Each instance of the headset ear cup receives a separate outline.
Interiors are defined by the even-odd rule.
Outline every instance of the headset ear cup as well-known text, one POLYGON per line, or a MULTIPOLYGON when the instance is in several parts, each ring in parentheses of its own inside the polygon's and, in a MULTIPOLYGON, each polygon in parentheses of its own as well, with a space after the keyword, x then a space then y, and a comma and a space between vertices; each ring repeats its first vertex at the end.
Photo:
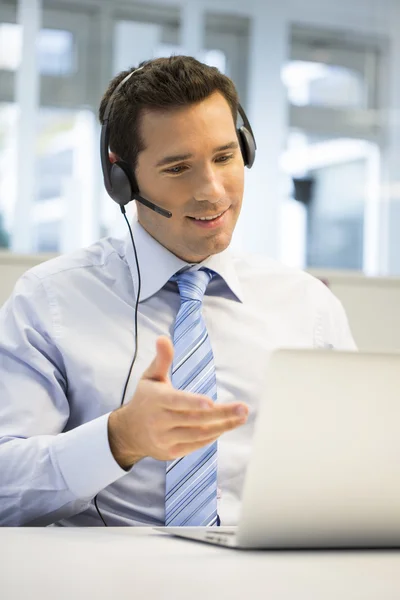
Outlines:
POLYGON ((256 149, 253 136, 250 132, 245 126, 241 126, 241 127, 237 129, 237 134, 245 167, 251 168, 253 164, 255 159, 256 149))
POLYGON ((134 191, 132 187, 131 171, 127 163, 123 161, 117 161, 112 164, 110 175, 111 184, 112 188, 113 198, 120 206, 124 206, 132 200, 134 191))
POLYGON ((133 200, 136 193, 139 193, 139 189, 136 178, 134 174, 134 172, 127 162, 123 161, 118 161, 120 166, 124 171, 130 183, 132 195, 131 200, 133 200))

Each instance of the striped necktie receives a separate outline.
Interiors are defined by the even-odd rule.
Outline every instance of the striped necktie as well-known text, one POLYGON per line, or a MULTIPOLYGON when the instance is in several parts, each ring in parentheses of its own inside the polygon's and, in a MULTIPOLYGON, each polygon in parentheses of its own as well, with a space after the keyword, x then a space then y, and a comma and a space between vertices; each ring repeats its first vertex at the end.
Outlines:
MULTIPOLYGON (((172 384, 176 389, 207 395, 215 401, 217 397, 217 389, 213 354, 205 323, 202 316, 202 301, 207 286, 214 274, 206 268, 196 271, 188 271, 174 276, 172 280, 177 282, 181 299, 181 306, 176 318, 174 333, 174 358, 172 368, 172 384)), ((217 512, 217 441, 193 452, 186 456, 167 462, 165 507, 166 511, 165 522, 166 526, 211 526, 219 523, 217 512)))

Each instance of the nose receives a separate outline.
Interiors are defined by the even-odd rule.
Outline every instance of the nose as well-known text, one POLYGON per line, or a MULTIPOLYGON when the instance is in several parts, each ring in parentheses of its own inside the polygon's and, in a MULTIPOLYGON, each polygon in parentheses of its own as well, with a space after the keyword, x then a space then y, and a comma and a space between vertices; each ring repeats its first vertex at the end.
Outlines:
POLYGON ((197 201, 202 202, 208 202, 214 204, 219 202, 225 196, 225 191, 221 176, 211 165, 200 175, 198 184, 196 187, 194 196, 197 201))

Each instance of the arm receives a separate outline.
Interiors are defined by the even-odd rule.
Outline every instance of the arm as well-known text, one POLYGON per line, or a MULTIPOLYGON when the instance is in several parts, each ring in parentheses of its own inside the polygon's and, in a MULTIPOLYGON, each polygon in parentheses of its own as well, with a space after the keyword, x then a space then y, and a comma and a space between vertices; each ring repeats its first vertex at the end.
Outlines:
POLYGON ((331 346, 337 350, 347 350, 356 351, 357 347, 352 335, 347 316, 342 304, 336 296, 322 283, 318 280, 317 284, 319 288, 319 298, 316 323, 314 331, 314 343, 315 347, 320 348, 331 346))
POLYGON ((64 368, 61 354, 53 341, 50 305, 40 281, 32 274, 27 273, 18 283, 11 298, 0 311, 0 525, 46 525, 84 510, 96 493, 126 473, 116 463, 109 449, 107 428, 108 414, 65 433, 62 433, 68 421, 69 413, 67 377, 64 368))
POLYGON ((247 419, 247 408, 240 403, 215 405, 210 398, 173 389, 168 377, 174 349, 168 339, 158 338, 156 357, 141 379, 132 399, 121 408, 67 431, 69 418, 68 383, 61 352, 55 341, 59 333, 60 321, 52 296, 48 299, 41 283, 32 272, 19 281, 11 299, 0 312, 0 525, 46 525, 84 510, 97 493, 126 474, 126 470, 144 457, 149 456, 158 460, 170 460, 184 455, 213 441, 223 433, 242 424, 247 419))

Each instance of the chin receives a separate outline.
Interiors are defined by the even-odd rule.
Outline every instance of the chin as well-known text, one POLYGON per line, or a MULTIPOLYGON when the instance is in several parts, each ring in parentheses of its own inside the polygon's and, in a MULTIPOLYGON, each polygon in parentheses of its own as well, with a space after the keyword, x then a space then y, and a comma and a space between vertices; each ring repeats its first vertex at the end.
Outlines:
POLYGON ((232 238, 232 234, 223 234, 215 239, 210 241, 208 248, 208 255, 217 254, 223 251, 228 248, 231 242, 232 238))

